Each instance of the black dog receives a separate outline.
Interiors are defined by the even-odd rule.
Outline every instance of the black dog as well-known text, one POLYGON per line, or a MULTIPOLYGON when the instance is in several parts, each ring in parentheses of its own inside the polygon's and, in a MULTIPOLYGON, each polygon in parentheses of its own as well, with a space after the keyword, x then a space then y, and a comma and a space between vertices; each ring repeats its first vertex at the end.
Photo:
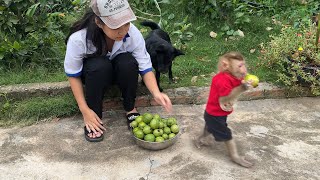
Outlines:
POLYGON ((169 83, 173 82, 172 67, 172 62, 174 58, 180 55, 184 55, 184 53, 177 49, 172 46, 170 38, 167 32, 163 31, 155 22, 149 21, 144 21, 140 24, 151 28, 152 30, 145 39, 146 44, 146 48, 151 57, 152 65, 156 72, 156 78, 159 89, 162 93, 163 89, 160 86, 160 74, 163 73, 167 73, 168 71, 169 77, 169 83))

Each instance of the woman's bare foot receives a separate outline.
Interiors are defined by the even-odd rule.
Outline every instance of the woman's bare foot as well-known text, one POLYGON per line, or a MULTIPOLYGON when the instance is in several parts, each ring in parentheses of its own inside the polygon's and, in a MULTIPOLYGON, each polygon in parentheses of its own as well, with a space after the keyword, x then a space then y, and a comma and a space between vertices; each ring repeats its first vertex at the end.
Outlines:
POLYGON ((137 109, 135 108, 130 111, 125 114, 127 115, 133 113, 138 113, 137 109))
POLYGON ((231 157, 232 161, 239 165, 243 166, 244 167, 249 168, 253 166, 253 163, 250 162, 246 160, 245 159, 245 158, 241 156, 239 157, 231 157))
POLYGON ((90 138, 96 138, 101 136, 103 135, 99 132, 96 133, 96 134, 92 132, 87 134, 90 138))

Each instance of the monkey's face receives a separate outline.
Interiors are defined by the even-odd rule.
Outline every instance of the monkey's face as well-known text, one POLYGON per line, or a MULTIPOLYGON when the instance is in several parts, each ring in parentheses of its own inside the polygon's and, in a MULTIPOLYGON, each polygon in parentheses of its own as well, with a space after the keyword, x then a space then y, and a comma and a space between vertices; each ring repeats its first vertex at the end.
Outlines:
POLYGON ((245 61, 234 60, 232 61, 231 62, 230 71, 232 75, 238 78, 238 79, 242 79, 247 74, 247 70, 246 66, 245 61))

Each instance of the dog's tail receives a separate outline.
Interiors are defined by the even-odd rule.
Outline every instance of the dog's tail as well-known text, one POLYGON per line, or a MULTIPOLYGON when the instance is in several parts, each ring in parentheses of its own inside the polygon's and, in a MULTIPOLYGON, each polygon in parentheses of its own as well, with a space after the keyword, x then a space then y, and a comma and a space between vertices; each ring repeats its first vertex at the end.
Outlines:
POLYGON ((144 21, 140 23, 141 25, 149 27, 153 30, 158 29, 160 29, 160 26, 156 23, 152 21, 144 21))

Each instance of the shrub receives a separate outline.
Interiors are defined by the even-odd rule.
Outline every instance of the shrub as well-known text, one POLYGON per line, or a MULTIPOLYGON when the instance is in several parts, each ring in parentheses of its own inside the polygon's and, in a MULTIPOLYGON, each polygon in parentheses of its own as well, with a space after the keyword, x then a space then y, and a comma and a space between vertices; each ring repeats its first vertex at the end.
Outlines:
POLYGON ((65 23, 65 12, 73 12, 75 7, 82 4, 79 0, 72 1, 68 0, 47 1, 43 0, 38 1, 32 0, 7 0, 0 2, 0 70, 19 69, 27 67, 35 67, 40 66, 54 69, 61 66, 63 58, 65 32, 68 28, 65 23))
MULTIPOLYGON (((317 31, 320 31, 319 25, 318 28, 310 23, 309 25, 303 26, 296 28, 289 26, 284 26, 282 29, 280 34, 276 36, 271 36, 272 40, 267 44, 262 46, 262 54, 261 58, 263 61, 262 63, 268 67, 276 70, 277 72, 278 81, 285 85, 294 90, 301 90, 301 87, 306 86, 310 87, 312 93, 316 95, 320 95, 320 54, 317 48, 317 44, 315 42, 317 31)), ((319 36, 317 41, 319 41, 319 36)))

